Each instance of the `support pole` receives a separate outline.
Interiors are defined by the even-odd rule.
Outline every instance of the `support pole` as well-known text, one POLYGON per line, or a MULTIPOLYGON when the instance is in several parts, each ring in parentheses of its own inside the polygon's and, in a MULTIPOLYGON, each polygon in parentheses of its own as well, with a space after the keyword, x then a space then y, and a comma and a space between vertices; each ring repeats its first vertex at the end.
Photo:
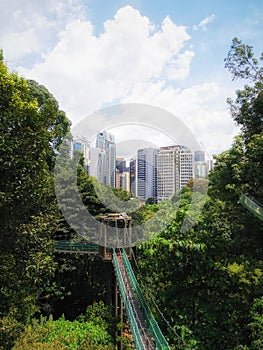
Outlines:
POLYGON ((106 258, 106 254, 107 240, 106 226, 106 222, 104 225, 104 258, 106 258))
POLYGON ((129 220, 128 223, 128 235, 129 243, 128 241, 129 251, 129 256, 131 256, 131 247, 132 235, 131 224, 131 220, 129 220))
POLYGON ((98 225, 99 233, 99 243, 101 246, 102 242, 102 221, 99 221, 98 225))
POLYGON ((105 268, 106 288, 106 304, 108 305, 112 305, 113 301, 112 298, 113 290, 113 286, 112 282, 113 276, 112 266, 111 262, 107 262, 104 264, 105 268))

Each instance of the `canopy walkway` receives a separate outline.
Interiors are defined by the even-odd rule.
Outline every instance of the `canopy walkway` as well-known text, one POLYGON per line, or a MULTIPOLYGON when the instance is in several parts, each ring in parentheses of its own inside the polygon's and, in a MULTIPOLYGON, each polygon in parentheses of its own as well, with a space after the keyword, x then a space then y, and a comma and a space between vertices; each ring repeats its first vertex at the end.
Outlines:
POLYGON ((106 274, 106 284, 108 303, 115 303, 115 314, 117 315, 119 311, 121 312, 123 303, 132 333, 134 346, 136 350, 170 350, 169 346, 160 329, 142 293, 135 276, 129 260, 128 255, 131 256, 131 247, 122 248, 118 248, 117 251, 108 245, 107 237, 111 242, 112 237, 107 234, 107 228, 111 227, 110 224, 115 223, 115 228, 121 228, 123 232, 122 240, 124 244, 131 241, 131 219, 129 216, 117 213, 100 216, 99 229, 99 235, 102 245, 87 242, 65 241, 55 241, 55 251, 59 253, 90 254, 95 254, 101 257, 105 264, 106 274), (116 277, 114 279, 114 270, 116 277), (114 302, 112 298, 114 293, 114 302), (114 268, 113 272, 112 263, 114 268))
POLYGON ((99 254, 99 245, 92 243, 88 242, 84 242, 64 241, 56 241, 55 244, 55 249, 56 251, 61 253, 88 254, 99 254))
POLYGON ((137 350, 149 350, 153 349, 164 350, 170 350, 169 346, 160 329, 143 295, 134 274, 125 250, 121 249, 117 255, 115 251, 113 253, 113 263, 119 287, 126 311, 133 337, 134 345, 137 350))
POLYGON ((255 200, 250 198, 244 194, 242 194, 239 199, 239 203, 241 204, 253 214, 258 218, 258 219, 263 220, 263 207, 260 203, 255 200))
MULTIPOLYGON (((128 257, 124 249, 119 249, 117 254, 114 249, 110 254, 111 256, 119 289, 133 337, 133 342, 136 350, 170 350, 169 346, 160 329, 142 293, 135 276, 128 257)), ((100 254, 100 247, 99 245, 87 242, 61 241, 55 241, 55 250, 59 253, 92 254, 100 254)))

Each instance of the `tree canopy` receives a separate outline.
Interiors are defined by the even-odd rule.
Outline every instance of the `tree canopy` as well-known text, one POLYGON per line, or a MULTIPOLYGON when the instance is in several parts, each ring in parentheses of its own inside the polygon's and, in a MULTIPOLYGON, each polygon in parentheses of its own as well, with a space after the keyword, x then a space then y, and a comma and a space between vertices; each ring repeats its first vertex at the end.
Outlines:
MULTIPOLYGON (((231 148, 216 157, 216 164, 209 177, 209 190, 204 209, 188 231, 182 232, 181 227, 192 203, 194 190, 194 179, 168 202, 153 204, 151 200, 138 210, 132 213, 135 225, 140 225, 160 211, 149 230, 160 220, 168 225, 156 235, 149 234, 150 240, 136 247, 134 266, 144 294, 169 342, 171 349, 224 350, 244 349, 257 350, 263 348, 263 261, 263 223, 239 204, 239 196, 244 193, 263 204, 263 89, 261 60, 254 57, 253 48, 234 38, 224 64, 235 79, 243 79, 246 84, 243 90, 237 91, 236 101, 228 100, 231 115, 241 129, 231 148)), ((70 123, 56 100, 45 87, 8 71, 0 51, 0 172, 0 213, 1 217, 0 238, 0 350, 21 349, 115 349, 117 320, 111 317, 110 310, 99 302, 105 298, 104 264, 97 257, 56 255, 54 249, 53 237, 80 239, 61 214, 54 191, 54 167, 58 152, 68 154, 68 149, 59 147, 63 140, 70 140, 69 131, 70 123), (42 318, 41 313, 50 317, 42 318), (97 302, 93 307, 87 305, 97 302)), ((107 204, 113 209, 119 210, 118 204, 114 207, 116 197, 120 198, 119 205, 130 200, 130 194, 122 190, 105 188, 98 181, 87 174, 79 157, 68 157, 69 163, 78 160, 77 185, 83 204, 93 216, 107 212, 107 204), (106 204, 101 201, 102 196, 108 200, 106 204)), ((68 195, 67 206, 75 208, 70 185, 59 189, 68 195)), ((57 169, 62 180, 71 179, 73 173, 64 169, 58 162, 57 169)), ((202 189, 204 182, 195 183, 202 189)))
POLYGON ((262 68, 258 59, 254 58, 253 49, 235 38, 225 61, 226 68, 230 70, 234 79, 244 79, 247 83, 243 90, 237 91, 237 97, 235 101, 228 100, 232 117, 241 128, 241 133, 236 138, 231 148, 216 157, 215 167, 209 177, 210 182, 207 200, 203 211, 196 225, 183 235, 180 231, 180 225, 187 212, 191 191, 191 185, 179 195, 175 196, 175 200, 180 200, 181 204, 175 208, 174 218, 167 227, 157 238, 144 244, 137 250, 140 278, 149 302, 155 300, 166 317, 166 322, 161 316, 153 303, 152 305, 160 324, 166 331, 170 343, 177 349, 260 349, 263 345, 263 311, 262 307, 263 275, 263 223, 239 204, 239 196, 244 192, 263 204, 263 179, 262 175, 263 163, 263 110, 262 99, 263 95, 262 68), (166 328, 168 319, 171 327, 166 328))

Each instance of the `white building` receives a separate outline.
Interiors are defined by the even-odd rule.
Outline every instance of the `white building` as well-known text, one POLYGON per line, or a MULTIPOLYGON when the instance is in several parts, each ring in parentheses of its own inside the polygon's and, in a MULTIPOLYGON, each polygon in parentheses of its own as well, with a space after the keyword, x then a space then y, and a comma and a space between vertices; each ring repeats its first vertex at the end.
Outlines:
POLYGON ((158 201, 166 200, 171 198, 175 192, 179 190, 186 185, 189 180, 194 177, 193 168, 193 155, 189 149, 183 146, 178 145, 173 146, 161 147, 158 153, 157 158, 157 195, 158 201))
POLYGON ((106 179, 106 169, 105 165, 106 157, 106 151, 98 148, 91 148, 90 151, 90 159, 89 174, 92 176, 96 177, 101 183, 105 183, 106 179))
POLYGON ((186 147, 184 146, 180 146, 180 189, 187 185, 188 181, 193 178, 194 178, 194 160, 192 152, 186 147))
POLYGON ((208 165, 206 161, 201 162, 201 161, 199 162, 195 162, 194 169, 195 174, 195 178, 206 178, 208 174, 208 165))
POLYGON ((137 150, 137 169, 136 176, 137 194, 141 199, 142 201, 146 201, 147 199, 152 198, 157 202, 157 176, 156 159, 158 150, 154 148, 146 148, 137 150))
MULTIPOLYGON (((96 177, 101 181, 102 184, 112 186, 110 187, 115 187, 116 180, 115 176, 116 162, 116 148, 115 139, 113 135, 111 133, 107 132, 101 132, 97 134, 96 143, 96 148, 105 156, 103 161, 103 165, 101 169, 98 166, 98 170, 102 172, 96 177)), ((103 158, 102 156, 101 154, 101 158, 103 158)))
POLYGON ((207 178, 207 177, 209 173, 213 168, 213 160, 208 160, 204 161, 201 161, 195 162, 194 167, 194 171, 196 179, 197 178, 207 178))

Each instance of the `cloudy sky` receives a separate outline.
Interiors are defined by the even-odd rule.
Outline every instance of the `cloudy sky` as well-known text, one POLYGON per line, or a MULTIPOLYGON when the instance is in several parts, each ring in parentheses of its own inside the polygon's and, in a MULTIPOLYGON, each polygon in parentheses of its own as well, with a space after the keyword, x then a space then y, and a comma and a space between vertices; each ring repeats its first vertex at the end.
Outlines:
MULTIPOLYGON (((116 0, 0 0, 0 46, 4 51, 4 57, 11 71, 15 71, 27 78, 33 78, 50 90, 75 126, 82 118, 90 118, 91 123, 97 123, 91 114, 108 106, 125 103, 143 103, 162 108, 175 115, 187 125, 201 143, 208 154, 218 153, 230 147, 237 130, 229 114, 226 98, 235 96, 235 90, 243 86, 245 82, 233 82, 230 75, 224 67, 224 60, 230 47, 232 39, 236 36, 245 43, 253 46, 257 56, 262 51, 263 21, 263 0, 188 0, 184 1, 172 0, 136 0, 132 1, 116 0)), ((137 131, 138 138, 144 137, 137 131)))

